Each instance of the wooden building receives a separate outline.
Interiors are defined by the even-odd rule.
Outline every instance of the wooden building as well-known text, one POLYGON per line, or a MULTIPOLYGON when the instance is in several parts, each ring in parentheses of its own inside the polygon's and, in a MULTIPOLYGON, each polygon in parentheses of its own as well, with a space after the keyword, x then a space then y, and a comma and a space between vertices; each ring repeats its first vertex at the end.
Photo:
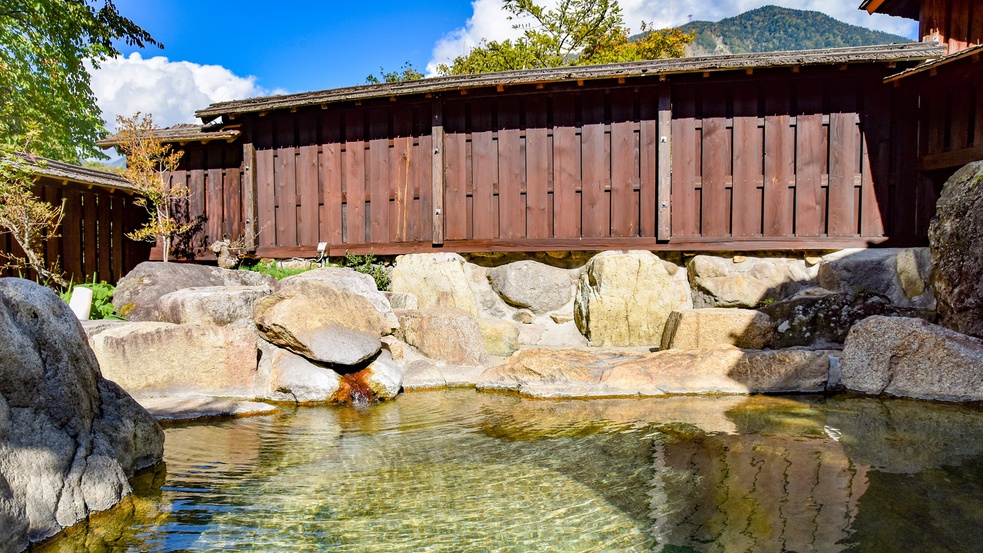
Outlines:
POLYGON ((983 159, 983 65, 980 61, 983 54, 983 4, 978 0, 866 0, 861 7, 871 13, 881 13, 918 20, 923 42, 936 42, 946 49, 946 55, 887 77, 885 82, 895 87, 894 95, 918 98, 918 109, 911 118, 917 127, 918 156, 917 167, 922 178, 931 181, 937 189, 956 169, 969 162, 983 159))
POLYGON ((916 43, 860 48, 660 60, 602 66, 560 68, 426 79, 214 104, 198 112, 205 127, 171 129, 167 138, 186 152, 173 178, 191 187, 191 214, 204 218, 198 249, 215 239, 244 237, 251 250, 264 257, 313 256, 321 242, 330 254, 447 251, 534 251, 623 249, 672 250, 826 250, 847 247, 923 244, 937 195, 931 183, 918 178, 915 164, 917 96, 899 93, 883 79, 944 53, 934 45, 916 43))
MULTIPOLYGON (((114 283, 139 263, 149 258, 151 248, 148 243, 129 240, 123 235, 141 226, 148 216, 145 209, 133 204, 134 190, 130 183, 116 174, 50 160, 44 160, 33 167, 36 195, 54 205, 64 205, 65 213, 58 237, 49 239, 44 253, 49 261, 57 260, 67 279, 77 283, 95 280, 114 283)), ((0 252, 11 252, 19 257, 23 253, 11 236, 0 232, 0 252)), ((0 276, 22 276, 6 272, 0 266, 0 276)), ((35 276, 29 272, 22 275, 31 279, 35 276)))

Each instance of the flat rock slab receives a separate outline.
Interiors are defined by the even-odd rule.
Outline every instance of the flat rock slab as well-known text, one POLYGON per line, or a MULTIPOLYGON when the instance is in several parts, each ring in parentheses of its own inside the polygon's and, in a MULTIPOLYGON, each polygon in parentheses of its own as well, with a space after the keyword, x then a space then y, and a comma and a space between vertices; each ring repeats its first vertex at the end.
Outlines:
POLYGON ((404 391, 419 390, 427 390, 457 387, 463 388, 474 387, 481 376, 485 371, 487 367, 475 366, 461 366, 455 365, 443 366, 424 360, 417 360, 404 367, 402 385, 404 391))
POLYGON ((199 397, 138 397, 134 399, 159 421, 172 422, 224 417, 244 417, 273 414, 278 409, 274 406, 266 403, 246 401, 236 401, 217 398, 199 397))
POLYGON ((545 398, 571 398, 649 396, 685 394, 817 393, 824 392, 829 372, 829 359, 827 351, 794 350, 758 351, 729 348, 706 350, 674 350, 643 354, 604 350, 525 350, 514 355, 503 365, 489 369, 480 376, 475 386, 480 390, 517 392, 522 395, 545 398))

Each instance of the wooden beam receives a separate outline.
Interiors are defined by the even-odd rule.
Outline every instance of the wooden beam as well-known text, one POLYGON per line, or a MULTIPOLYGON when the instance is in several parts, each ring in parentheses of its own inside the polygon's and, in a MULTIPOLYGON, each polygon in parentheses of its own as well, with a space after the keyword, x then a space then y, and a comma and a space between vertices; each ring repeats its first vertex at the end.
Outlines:
POLYGON ((657 167, 657 240, 670 240, 671 234, 671 148, 672 144, 671 129, 671 99, 669 86, 661 86, 659 90, 658 120, 657 167))
POLYGON ((921 157, 918 161, 918 169, 921 171, 928 171, 958 167, 962 166, 975 161, 983 160, 983 145, 953 151, 949 151, 921 157))
POLYGON ((444 241, 444 213, 443 209, 444 189, 444 181, 443 152, 444 146, 443 109, 442 99, 435 97, 432 102, 432 205, 433 209, 432 230, 432 245, 442 245, 444 241))
POLYGON ((242 186, 244 219, 243 224, 244 234, 243 239, 247 251, 255 251, 257 247, 257 226, 258 212, 256 199, 257 195, 257 177, 254 169, 256 160, 254 143, 246 142, 243 146, 242 186))

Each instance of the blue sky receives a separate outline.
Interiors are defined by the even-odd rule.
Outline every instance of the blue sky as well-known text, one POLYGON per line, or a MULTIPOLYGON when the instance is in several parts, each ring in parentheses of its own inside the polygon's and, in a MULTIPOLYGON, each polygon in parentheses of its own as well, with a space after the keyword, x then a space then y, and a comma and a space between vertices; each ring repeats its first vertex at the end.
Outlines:
MULTIPOLYGON (((464 53, 484 38, 496 41, 517 35, 498 0, 368 0, 360 2, 221 0, 115 0, 118 9, 164 44, 165 49, 121 47, 124 57, 104 62, 92 75, 92 87, 111 130, 117 114, 152 113, 160 126, 197 121, 193 112, 215 102, 259 96, 317 90, 362 84, 368 74, 397 69, 406 61, 429 73, 437 64, 464 53)), ((821 11, 846 22, 913 37, 918 27, 913 21, 877 15, 872 17, 857 9, 859 0, 620 0, 626 24, 637 31, 641 20, 662 27, 682 25, 691 19, 714 21, 768 4, 821 11)), ((540 4, 555 4, 556 0, 541 0, 540 4)))

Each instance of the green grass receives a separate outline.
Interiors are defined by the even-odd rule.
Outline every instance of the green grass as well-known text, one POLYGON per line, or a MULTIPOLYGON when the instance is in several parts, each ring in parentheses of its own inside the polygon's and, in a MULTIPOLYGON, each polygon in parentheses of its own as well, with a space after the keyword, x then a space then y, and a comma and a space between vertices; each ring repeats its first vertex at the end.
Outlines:
POLYGON ((306 268, 283 268, 275 261, 265 261, 261 260, 251 264, 242 263, 239 268, 243 270, 252 271, 271 276, 278 280, 291 276, 306 272, 317 267, 316 265, 306 268))

